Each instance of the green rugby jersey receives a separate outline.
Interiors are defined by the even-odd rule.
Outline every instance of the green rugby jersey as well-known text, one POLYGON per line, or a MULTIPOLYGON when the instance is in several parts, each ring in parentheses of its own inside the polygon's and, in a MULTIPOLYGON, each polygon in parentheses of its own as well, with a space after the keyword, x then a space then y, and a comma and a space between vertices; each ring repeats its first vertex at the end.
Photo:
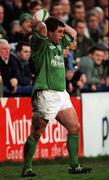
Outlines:
POLYGON ((69 35, 65 34, 62 40, 59 44, 55 44, 51 43, 48 37, 43 37, 40 35, 35 31, 33 34, 31 41, 31 51, 32 49, 31 55, 35 71, 36 78, 35 79, 33 87, 33 94, 35 90, 47 90, 64 91, 66 88, 65 73, 64 58, 63 49, 69 45, 73 40, 73 38, 69 35))

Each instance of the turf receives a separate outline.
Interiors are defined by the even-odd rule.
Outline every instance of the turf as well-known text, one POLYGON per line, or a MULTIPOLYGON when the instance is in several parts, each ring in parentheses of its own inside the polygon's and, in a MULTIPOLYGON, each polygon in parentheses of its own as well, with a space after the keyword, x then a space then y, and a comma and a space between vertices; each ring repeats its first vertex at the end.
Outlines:
POLYGON ((59 159, 52 161, 45 160, 34 162, 33 163, 33 170, 38 173, 38 176, 33 178, 21 178, 20 176, 22 165, 22 164, 6 162, 4 163, 0 163, 0 180, 24 180, 22 179, 29 180, 69 180, 109 180, 109 156, 106 157, 92 158, 79 159, 81 160, 79 161, 86 166, 94 168, 93 169, 93 170, 90 174, 82 175, 71 175, 67 173, 68 163, 68 159, 59 159))

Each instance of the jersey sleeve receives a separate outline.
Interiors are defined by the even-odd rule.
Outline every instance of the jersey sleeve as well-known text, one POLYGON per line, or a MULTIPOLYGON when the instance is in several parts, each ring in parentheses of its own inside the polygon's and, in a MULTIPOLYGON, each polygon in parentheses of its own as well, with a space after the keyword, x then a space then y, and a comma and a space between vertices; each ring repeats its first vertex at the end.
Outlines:
POLYGON ((70 45, 74 40, 75 39, 68 34, 64 34, 64 36, 62 40, 62 45, 63 49, 70 45))
POLYGON ((46 41, 47 37, 44 37, 39 34, 38 33, 37 31, 33 31, 33 34, 30 41, 31 51, 31 58, 29 63, 31 70, 32 73, 36 75, 36 73, 37 75, 41 66, 41 62, 43 61, 40 61, 40 56, 42 55, 42 51, 43 53, 46 46, 46 41))
POLYGON ((33 30, 33 34, 31 39, 30 44, 32 51, 36 51, 34 52, 38 51, 37 52, 41 50, 41 49, 44 45, 45 44, 45 40, 48 38, 41 35, 35 30, 33 30))

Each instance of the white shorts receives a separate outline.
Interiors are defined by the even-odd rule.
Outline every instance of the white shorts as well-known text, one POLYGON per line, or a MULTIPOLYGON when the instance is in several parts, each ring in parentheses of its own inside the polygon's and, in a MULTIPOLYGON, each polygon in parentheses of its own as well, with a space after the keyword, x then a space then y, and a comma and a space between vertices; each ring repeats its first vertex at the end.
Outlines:
POLYGON ((62 92, 58 91, 50 90, 41 90, 43 91, 39 91, 35 92, 37 93, 34 98, 32 103, 32 107, 33 115, 38 117, 42 117, 47 120, 54 120, 56 117, 59 111, 65 110, 65 109, 73 107, 73 106, 71 102, 70 97, 66 90, 62 92))

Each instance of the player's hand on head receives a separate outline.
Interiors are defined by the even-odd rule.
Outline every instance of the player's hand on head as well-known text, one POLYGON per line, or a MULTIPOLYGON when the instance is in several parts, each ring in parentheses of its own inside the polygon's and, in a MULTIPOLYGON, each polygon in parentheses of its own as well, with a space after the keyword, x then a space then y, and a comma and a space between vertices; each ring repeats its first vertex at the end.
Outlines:
POLYGON ((41 22, 37 24, 36 30, 43 36, 47 36, 47 30, 46 26, 44 22, 41 22))
POLYGON ((32 28, 34 28, 34 30, 35 30, 41 35, 45 37, 46 35, 47 37, 47 28, 44 22, 37 20, 33 20, 32 24, 31 22, 32 28))
POLYGON ((75 41, 77 38, 77 31, 68 25, 66 23, 65 28, 65 32, 72 36, 74 39, 75 41))
POLYGON ((31 22, 31 26, 35 28, 35 29, 39 34, 43 36, 47 36, 47 28, 44 22, 49 16, 50 16, 48 11, 45 9, 40 9, 40 10, 36 12, 33 16, 33 18, 31 22))

